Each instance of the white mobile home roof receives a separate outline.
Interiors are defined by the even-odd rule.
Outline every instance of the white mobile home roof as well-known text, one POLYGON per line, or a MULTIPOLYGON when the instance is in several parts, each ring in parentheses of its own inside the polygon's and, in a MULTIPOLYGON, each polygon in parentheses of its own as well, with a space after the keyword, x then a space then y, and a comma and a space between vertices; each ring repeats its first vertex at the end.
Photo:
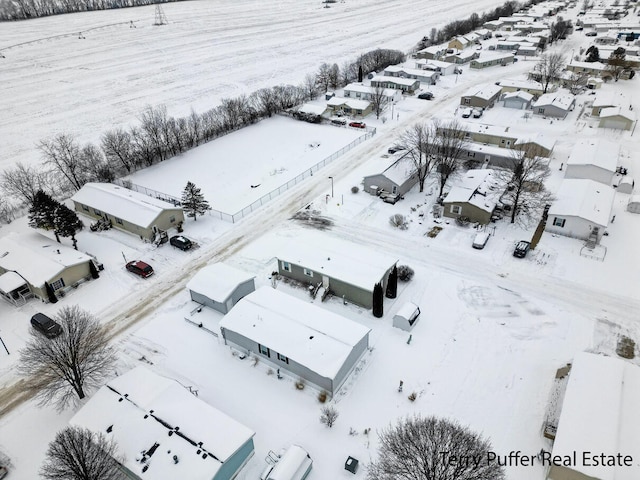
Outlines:
POLYGON ((528 89, 543 90, 542 84, 538 82, 528 80, 512 79, 499 80, 498 84, 502 87, 514 88, 523 89, 528 89))
POLYGON ((12 231, 4 237, 0 238, 0 267, 6 270, 15 270, 34 287, 41 287, 47 281, 53 278, 66 268, 92 260, 88 255, 50 239, 36 232, 32 232, 21 234, 12 231))
POLYGON ((402 185, 411 175, 417 171, 417 169, 414 162, 409 154, 406 154, 398 159, 383 171, 383 175, 398 185, 402 185))
POLYGON ((467 92, 464 96, 473 96, 487 100, 488 100, 497 95, 501 91, 501 87, 497 85, 493 84, 487 84, 485 85, 477 86, 470 89, 467 92))
POLYGON ((190 290, 203 295, 212 300, 219 302, 223 302, 228 299, 238 285, 254 278, 254 276, 238 269, 222 263, 216 263, 207 266, 199 270, 189 281, 185 287, 190 290))
POLYGON ((637 407, 640 403, 640 368, 624 360, 583 352, 575 357, 571 370, 553 448, 553 455, 570 455, 574 452, 578 452, 579 458, 578 465, 571 467, 587 476, 603 480, 637 480, 640 476, 640 468, 636 459, 640 458, 640 434, 637 427, 640 423, 640 411, 637 407), (603 453, 607 455, 629 455, 633 457, 633 465, 628 467, 595 467, 582 465, 582 452, 603 453))
POLYGON ((603 139, 590 138, 579 140, 574 146, 566 165, 594 165, 610 172, 616 171, 620 148, 619 144, 603 139))
POLYGON ((350 98, 340 97, 333 97, 327 101, 327 105, 332 106, 338 106, 345 105, 350 108, 356 110, 365 110, 370 106, 371 102, 364 100, 350 98))
POLYGON ((278 255, 278 259, 296 264, 317 272, 323 272, 330 277, 367 290, 372 291, 375 284, 381 280, 387 271, 396 263, 397 259, 361 245, 342 240, 331 236, 316 232, 301 231, 294 240, 283 246, 278 255))
POLYGON ((535 102, 534 107, 554 106, 561 109, 565 110, 569 110, 570 106, 575 103, 575 97, 571 95, 564 94, 558 93, 546 93, 539 97, 537 101, 535 102))
POLYGON ((376 76, 370 81, 375 82, 385 82, 394 83, 398 85, 410 86, 414 85, 417 80, 416 79, 412 79, 400 77, 386 76, 376 76))
POLYGON ((600 226, 608 226, 614 195, 614 191, 612 187, 603 184, 589 179, 564 179, 556 195, 556 199, 549 210, 549 216, 573 216, 586 219, 600 226))
MULTIPOLYGON (((496 205, 497 201, 503 190, 498 187, 498 179, 495 171, 491 169, 474 169, 468 171, 451 189, 445 198, 445 203, 468 203, 477 207, 485 211, 492 212, 496 205)), ((506 152, 505 149, 499 149, 506 152)))
POLYGON ((623 118, 632 122, 635 121, 636 117, 634 113, 626 109, 621 109, 623 108, 619 107, 611 107, 602 109, 600 113, 600 117, 601 119, 619 116, 623 118))
POLYGON ((265 285, 241 299, 220 323, 220 327, 227 329, 268 347, 321 375, 328 378, 334 378, 344 364, 355 345, 368 335, 370 329, 334 313, 327 311, 312 304, 281 292, 265 285))
POLYGON ((152 223, 164 209, 180 209, 172 204, 113 184, 99 183, 87 183, 75 194, 71 198, 72 200, 99 210, 136 225, 146 228, 150 227, 152 223))
POLYGON ((533 99, 533 95, 525 91, 513 91, 515 92, 510 92, 506 93, 503 95, 503 99, 519 98, 527 102, 529 102, 533 99))
POLYGON ((197 479, 212 479, 222 464, 253 436, 254 432, 196 397, 176 381, 161 376, 144 367, 140 366, 114 379, 100 389, 70 421, 71 424, 102 433, 117 443, 119 453, 125 456, 124 466, 141 477, 152 480, 197 479), (207 459, 196 453, 198 448, 177 434, 168 435, 169 429, 152 417, 159 418, 172 428, 179 427, 180 433, 197 443, 202 442, 203 453, 208 452, 207 459), (149 450, 155 443, 159 444, 147 463, 138 462, 142 451, 149 450), (142 473, 143 465, 148 465, 147 471, 142 473), (174 454, 179 458, 177 464, 173 458, 174 454), (111 433, 106 431, 111 426, 111 433), (153 410, 153 416, 148 415, 153 410))

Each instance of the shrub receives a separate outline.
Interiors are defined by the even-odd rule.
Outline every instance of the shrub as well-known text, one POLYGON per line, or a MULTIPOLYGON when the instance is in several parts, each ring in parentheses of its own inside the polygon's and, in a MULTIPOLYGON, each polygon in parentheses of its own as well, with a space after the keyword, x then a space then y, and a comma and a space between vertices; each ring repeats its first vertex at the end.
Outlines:
POLYGON ((408 397, 409 400, 413 402, 414 401, 417 399, 417 395, 416 392, 412 392, 408 397))
POLYGON ((391 225, 402 230, 406 230, 408 227, 408 223, 404 215, 400 214, 395 214, 390 216, 389 221, 391 225))
POLYGON ((635 342, 630 338, 626 336, 622 336, 619 340, 617 345, 616 352, 619 356, 628 359, 633 359, 635 356, 635 342))
POLYGON ((305 381, 303 378, 299 378, 295 383, 295 385, 296 389, 301 390, 303 390, 305 387, 305 381))
POLYGON ((339 415, 338 411, 332 406, 325 406, 327 407, 322 407, 321 412, 320 422, 325 425, 331 428, 339 415))
POLYGON ((400 265, 397 267, 398 275, 398 279, 402 281, 407 282, 411 280, 414 274, 414 270, 410 267, 406 265, 400 265))
POLYGON ((351 188, 351 192, 355 194, 359 192, 359 188, 358 186, 354 186, 352 187, 351 188))
POLYGON ((321 403, 325 403, 327 399, 328 395, 328 393, 324 390, 322 390, 318 395, 318 401, 321 403))

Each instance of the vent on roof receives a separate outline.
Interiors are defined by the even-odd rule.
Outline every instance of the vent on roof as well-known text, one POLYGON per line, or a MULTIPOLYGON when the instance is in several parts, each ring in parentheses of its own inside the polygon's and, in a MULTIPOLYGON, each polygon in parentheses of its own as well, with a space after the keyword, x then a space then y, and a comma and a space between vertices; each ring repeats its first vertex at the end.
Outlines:
POLYGON ((178 456, 177 455, 173 455, 173 458, 174 464, 178 464, 179 462, 178 456))
POLYGON ((148 465, 145 465, 142 469, 142 473, 146 472, 148 468, 148 465))
POLYGON ((111 433, 113 429, 113 425, 111 425, 107 427, 106 431, 107 433, 111 433))
POLYGON ((205 452, 202 456, 203 459, 206 459, 208 456, 207 452, 206 454, 205 452))
POLYGON ((310 336, 309 338, 311 341, 314 337, 315 336, 310 336))

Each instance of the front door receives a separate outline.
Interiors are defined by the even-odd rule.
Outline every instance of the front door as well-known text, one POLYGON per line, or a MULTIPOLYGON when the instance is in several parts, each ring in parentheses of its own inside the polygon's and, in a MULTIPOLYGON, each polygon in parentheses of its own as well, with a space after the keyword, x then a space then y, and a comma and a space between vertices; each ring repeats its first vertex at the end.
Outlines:
POLYGON ((325 275, 323 275, 322 278, 322 283, 324 288, 327 289, 329 288, 329 277, 325 275))

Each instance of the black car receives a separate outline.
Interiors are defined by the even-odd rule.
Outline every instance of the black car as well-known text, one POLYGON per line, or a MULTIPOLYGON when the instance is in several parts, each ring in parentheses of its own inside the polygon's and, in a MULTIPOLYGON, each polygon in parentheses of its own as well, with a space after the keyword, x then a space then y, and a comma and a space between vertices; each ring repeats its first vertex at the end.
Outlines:
POLYGON ((530 242, 526 241, 519 241, 516 245, 513 254, 514 257, 520 258, 524 258, 527 254, 530 248, 530 242))
POLYGON ((389 148, 388 151, 389 154, 394 154, 398 152, 399 151, 405 150, 405 147, 397 145, 389 148))
POLYGON ((47 316, 41 313, 37 313, 31 317, 31 324, 33 328, 40 332, 49 338, 54 338, 58 336, 62 333, 62 327, 56 322, 47 316))
POLYGON ((184 251, 188 250, 192 248, 193 244, 190 239, 181 235, 170 237, 169 244, 184 251))
POLYGON ((418 95, 418 99, 432 100, 433 98, 433 93, 429 92, 425 92, 418 95))

